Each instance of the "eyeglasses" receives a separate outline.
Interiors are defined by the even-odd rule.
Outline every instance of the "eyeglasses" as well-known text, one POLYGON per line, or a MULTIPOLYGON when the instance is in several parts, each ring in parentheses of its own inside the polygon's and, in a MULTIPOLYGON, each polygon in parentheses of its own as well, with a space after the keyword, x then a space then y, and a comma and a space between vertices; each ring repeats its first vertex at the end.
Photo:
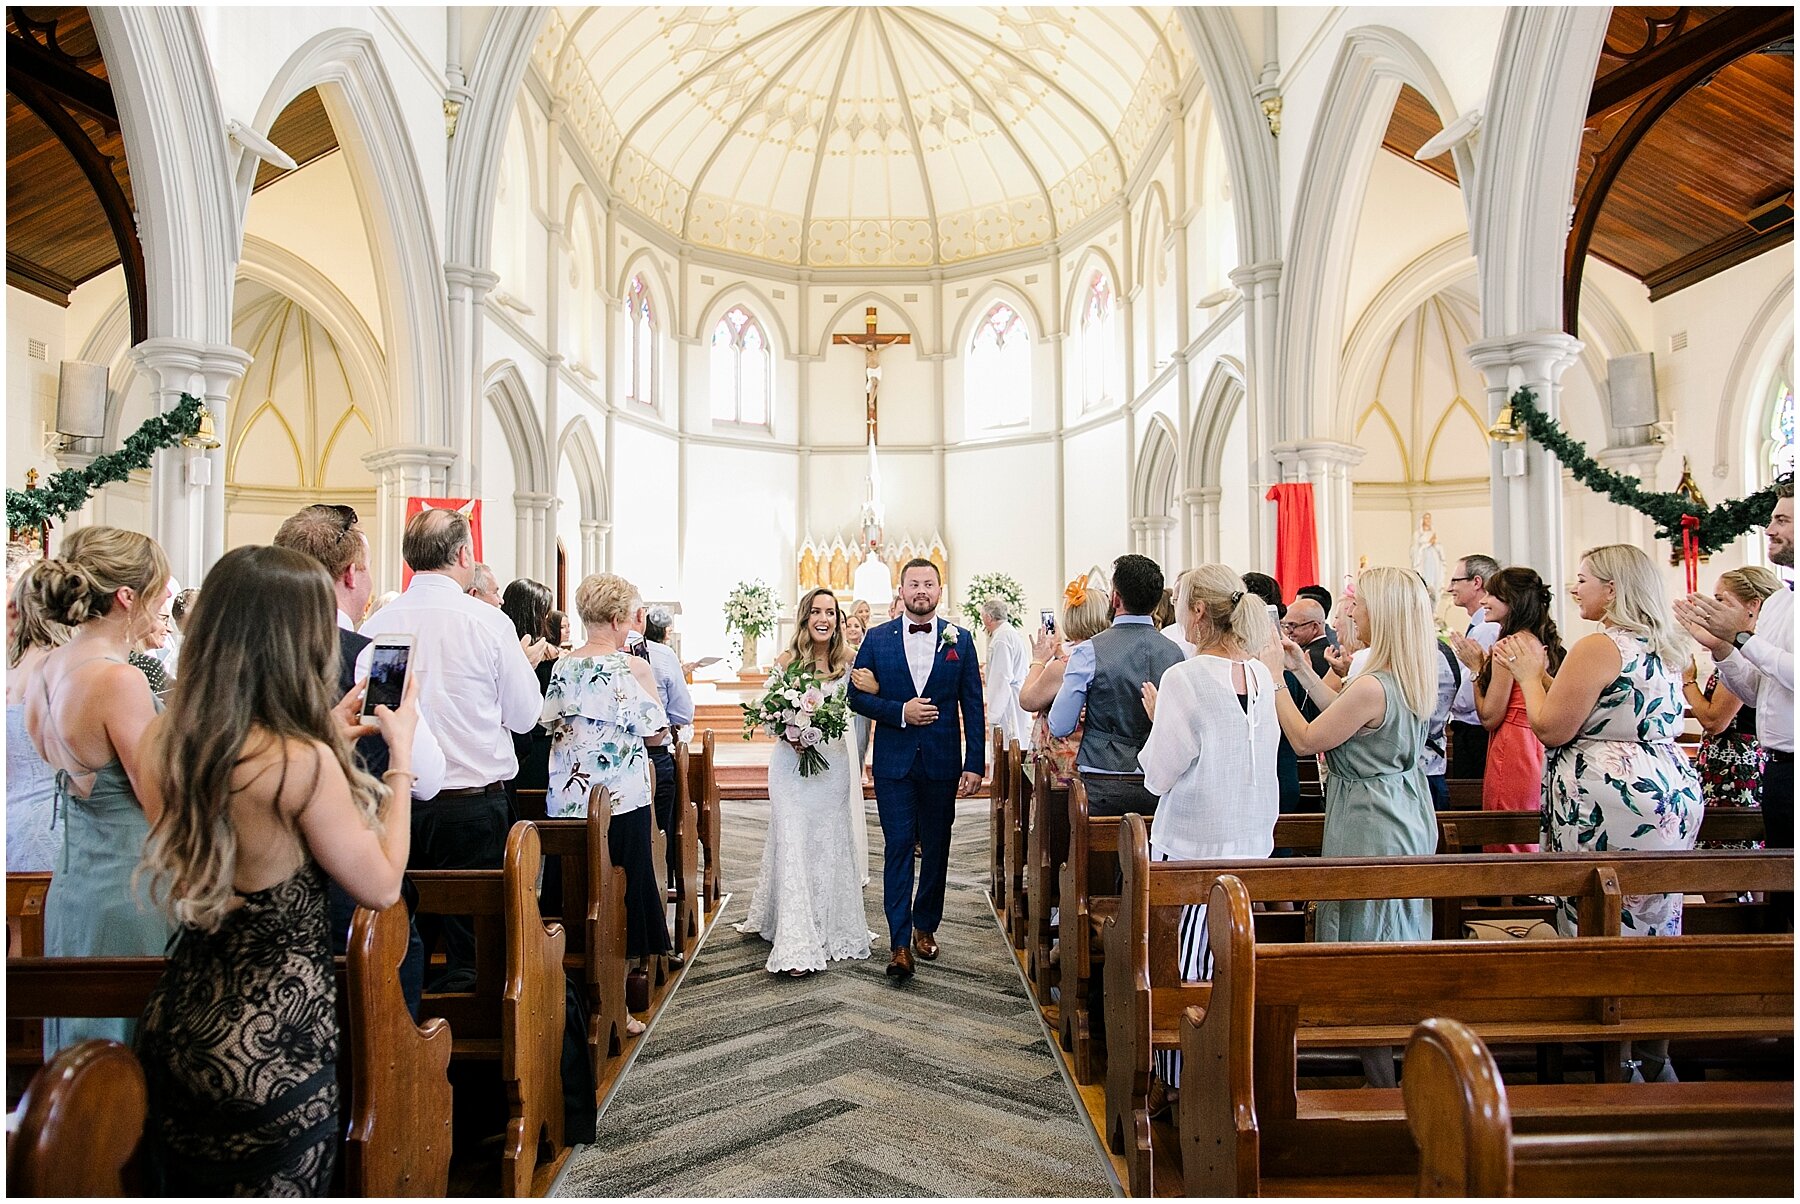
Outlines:
POLYGON ((1319 620, 1308 620, 1304 621, 1284 621, 1279 624, 1281 630, 1291 634, 1301 629, 1319 624, 1319 620))
POLYGON ((1449 580, 1450 584, 1473 581, 1476 578, 1472 576, 1452 576, 1449 580))

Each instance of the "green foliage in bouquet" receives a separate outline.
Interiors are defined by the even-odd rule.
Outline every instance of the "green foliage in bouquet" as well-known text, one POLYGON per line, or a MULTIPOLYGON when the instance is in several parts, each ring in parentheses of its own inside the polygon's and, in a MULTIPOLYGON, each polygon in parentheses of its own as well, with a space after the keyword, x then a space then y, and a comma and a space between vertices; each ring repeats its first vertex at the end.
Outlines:
POLYGON ((829 768, 822 746, 842 738, 850 721, 845 692, 826 689, 811 666, 796 662, 772 673, 762 696, 744 709, 744 739, 751 740, 759 729, 790 744, 798 752, 800 776, 810 777, 829 768))

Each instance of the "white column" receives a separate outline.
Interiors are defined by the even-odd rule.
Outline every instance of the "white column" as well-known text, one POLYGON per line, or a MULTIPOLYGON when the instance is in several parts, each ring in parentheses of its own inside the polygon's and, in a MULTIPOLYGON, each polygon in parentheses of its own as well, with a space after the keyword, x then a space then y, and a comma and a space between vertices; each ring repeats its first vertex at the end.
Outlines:
MULTIPOLYGON (((163 546, 175 578, 185 586, 198 585, 208 568, 224 552, 224 447, 208 452, 178 447, 157 452, 152 467, 152 533, 163 546)), ((222 436, 229 432, 225 401, 231 384, 242 377, 252 357, 234 346, 174 338, 155 338, 139 343, 128 354, 150 383, 153 408, 160 414, 176 408, 184 394, 200 397, 211 410, 215 430, 222 436)))
POLYGON ((401 574, 401 550, 407 500, 414 496, 446 496, 450 471, 457 458, 450 448, 421 445, 400 445, 371 453, 363 458, 365 466, 377 475, 377 514, 373 525, 375 533, 374 587, 377 593, 399 589, 401 574))
POLYGON ((1248 497, 1244 499, 1252 563, 1240 568, 1264 568, 1273 566, 1275 550, 1273 524, 1266 521, 1267 508, 1264 498, 1269 484, 1279 479, 1275 465, 1263 450, 1281 438, 1273 411, 1273 400, 1278 394, 1278 325, 1282 261, 1268 260, 1241 266, 1230 273, 1231 282, 1244 297, 1243 315, 1245 346, 1245 402, 1247 446, 1251 451, 1248 497))
POLYGON ((1172 543, 1171 534, 1177 527, 1176 519, 1163 515, 1143 519, 1145 548, 1143 554, 1154 560, 1164 569, 1165 577, 1171 580, 1181 566, 1171 558, 1172 543))
MULTIPOLYGON (((1626 476, 1632 476, 1654 489, 1664 447, 1657 443, 1608 448, 1593 452, 1594 459, 1610 470, 1626 476)), ((1617 523, 1617 541, 1644 548, 1653 558, 1657 555, 1655 527, 1647 517, 1628 507, 1614 506, 1617 523)))
POLYGON ((1222 486, 1211 485, 1187 490, 1181 496, 1188 509, 1191 540, 1190 568, 1220 561, 1222 540, 1221 517, 1222 486))
POLYGON ((611 527, 610 523, 598 520, 583 519, 580 526, 582 542, 579 579, 594 574, 606 571, 606 545, 611 527))
MULTIPOLYGON (((1310 483, 1313 487, 1318 546, 1320 583, 1332 589, 1356 562, 1353 544, 1351 471, 1366 453, 1361 447, 1329 440, 1307 440, 1272 448, 1284 482, 1310 483)), ((1308 584, 1304 582, 1282 582, 1284 588, 1308 584)))
POLYGON ((548 584, 553 584, 554 570, 554 554, 546 561, 547 544, 545 534, 547 528, 553 529, 554 493, 518 491, 512 495, 515 511, 516 535, 515 574, 548 584))
POLYGON ((446 263, 445 268, 452 348, 450 382, 445 429, 452 458, 450 470, 441 486, 447 495, 471 496, 474 479, 474 459, 480 448, 483 317, 486 299, 500 278, 493 272, 466 264, 446 263))
MULTIPOLYGON (((1495 555, 1503 565, 1523 565, 1536 569, 1550 587, 1559 611, 1563 605, 1565 569, 1562 468, 1553 455, 1534 441, 1512 444, 1496 442, 1489 446, 1495 555)), ((1489 421, 1495 420, 1514 390, 1523 386, 1534 392, 1536 409, 1554 418, 1560 413, 1560 376, 1577 358, 1584 344, 1559 330, 1479 340, 1467 347, 1468 358, 1486 379, 1489 421)))
MULTIPOLYGON (((566 234, 558 201, 550 205, 546 233, 547 294, 546 301, 548 349, 542 428, 542 440, 547 456, 544 485, 549 501, 539 518, 540 528, 533 548, 541 571, 533 578, 554 587, 557 555, 557 495, 560 454, 559 442, 561 377, 568 350, 562 346, 562 315, 566 234)), ((544 144, 548 163, 548 197, 563 197, 561 135, 567 101, 555 96, 550 103, 544 144)), ((601 282, 587 279, 586 288, 598 288, 601 282)), ((583 277, 591 275, 591 267, 584 266, 583 277)))

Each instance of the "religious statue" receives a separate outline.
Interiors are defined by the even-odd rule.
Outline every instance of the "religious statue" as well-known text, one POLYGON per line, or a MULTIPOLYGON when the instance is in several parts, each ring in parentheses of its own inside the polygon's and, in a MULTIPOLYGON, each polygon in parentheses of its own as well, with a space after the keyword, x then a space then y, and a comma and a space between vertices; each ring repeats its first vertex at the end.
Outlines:
POLYGON ((1433 529, 1431 512, 1426 512, 1421 515, 1420 525, 1414 535, 1411 554, 1411 565, 1423 580, 1431 597, 1435 598, 1445 588, 1445 557, 1438 542, 1437 534, 1433 529))

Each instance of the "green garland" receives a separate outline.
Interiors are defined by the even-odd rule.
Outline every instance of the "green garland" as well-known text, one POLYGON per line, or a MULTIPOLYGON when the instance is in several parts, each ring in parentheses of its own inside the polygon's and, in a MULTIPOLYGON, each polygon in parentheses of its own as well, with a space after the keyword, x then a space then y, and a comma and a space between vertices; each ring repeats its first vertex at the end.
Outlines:
POLYGON ((1773 485, 1750 495, 1707 508, 1678 493, 1645 490, 1636 479, 1613 472, 1594 461, 1582 444, 1563 431, 1559 424, 1535 407, 1535 395, 1527 388, 1519 388, 1510 400, 1514 415, 1528 434, 1556 457, 1585 486, 1650 518, 1657 527, 1657 536, 1679 546, 1682 539, 1682 519, 1690 514, 1700 519, 1696 535, 1701 552, 1707 554, 1725 547, 1749 530, 1767 525, 1777 496, 1773 485))
POLYGON ((125 481, 131 472, 149 468, 156 452, 175 446, 198 432, 205 405, 199 398, 184 394, 179 404, 164 414, 151 417, 127 438, 118 451, 100 455, 85 467, 66 469, 50 476, 44 487, 31 490, 6 489, 7 524, 10 530, 35 529, 51 519, 60 519, 81 509, 94 491, 107 484, 125 481))

